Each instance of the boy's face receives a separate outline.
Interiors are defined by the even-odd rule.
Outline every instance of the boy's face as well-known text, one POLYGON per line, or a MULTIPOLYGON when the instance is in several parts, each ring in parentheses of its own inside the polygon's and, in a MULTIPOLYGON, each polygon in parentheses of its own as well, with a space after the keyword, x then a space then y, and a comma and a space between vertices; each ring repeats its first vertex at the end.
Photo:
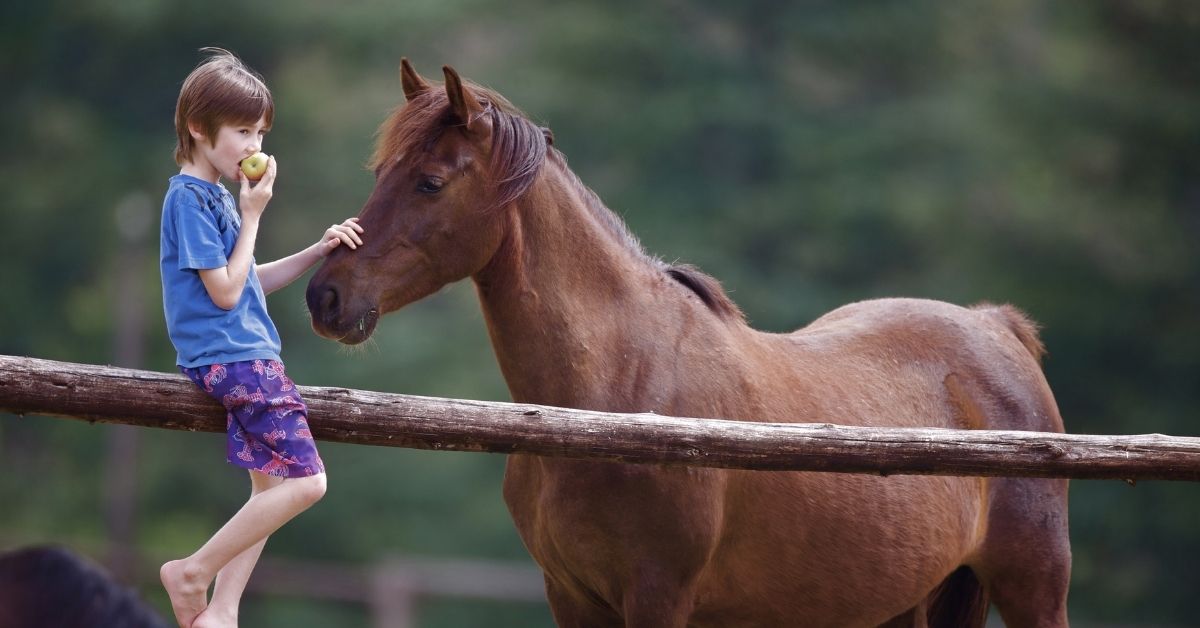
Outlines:
POLYGON ((268 130, 264 118, 260 118, 257 122, 243 125, 223 125, 219 128, 214 142, 209 142, 207 138, 192 128, 193 136, 199 149, 199 160, 206 163, 197 164, 210 166, 214 174, 232 180, 238 180, 241 160, 261 150, 263 141, 268 130))

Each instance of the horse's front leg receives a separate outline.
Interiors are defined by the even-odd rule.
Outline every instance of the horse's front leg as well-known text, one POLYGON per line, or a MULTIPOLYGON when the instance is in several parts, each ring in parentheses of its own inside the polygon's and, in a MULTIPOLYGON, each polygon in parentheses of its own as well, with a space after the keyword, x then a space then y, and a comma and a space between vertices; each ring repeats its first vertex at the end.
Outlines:
POLYGON ((639 568, 632 582, 628 583, 624 593, 622 613, 625 628, 686 628, 694 609, 695 593, 692 587, 684 584, 668 570, 662 569, 661 565, 648 562, 639 568))
POLYGON ((928 628, 927 615, 927 606, 924 600, 921 604, 905 612, 878 626, 877 628, 928 628))
POLYGON ((619 613, 598 600, 584 600, 560 586, 547 576, 546 587, 547 598, 556 625, 560 628, 683 628, 687 627, 693 604, 692 596, 664 583, 648 580, 637 583, 626 593, 622 607, 619 613))
POLYGON ((621 628, 624 624, 619 614, 595 601, 581 599, 549 576, 545 576, 547 600, 556 625, 560 628, 621 628))

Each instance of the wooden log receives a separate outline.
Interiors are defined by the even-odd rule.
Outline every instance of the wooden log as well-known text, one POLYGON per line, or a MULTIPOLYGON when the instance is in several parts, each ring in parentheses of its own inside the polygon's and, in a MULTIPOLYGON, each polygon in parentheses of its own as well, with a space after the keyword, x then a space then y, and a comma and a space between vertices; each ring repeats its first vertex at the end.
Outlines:
MULTIPOLYGON (((318 440, 436 450, 530 454, 641 463, 746 469, 859 473, 1143 480, 1200 481, 1200 438, 1159 435, 1109 436, 1010 431, 849 427, 832 424, 789 424, 608 413, 523 404, 435 398, 338 388, 299 386, 309 405, 312 429, 318 440)), ((182 430, 224 432, 224 410, 181 375, 0 355, 0 411, 182 430)))

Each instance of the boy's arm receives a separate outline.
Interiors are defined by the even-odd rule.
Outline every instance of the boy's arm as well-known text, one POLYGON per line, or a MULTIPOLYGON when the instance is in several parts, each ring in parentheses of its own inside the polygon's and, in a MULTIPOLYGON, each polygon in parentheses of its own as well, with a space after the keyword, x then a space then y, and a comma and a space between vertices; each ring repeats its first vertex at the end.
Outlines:
POLYGON ((257 185, 252 188, 240 169, 237 174, 241 187, 239 204, 241 208, 242 222, 237 242, 224 267, 200 270, 199 274, 209 296, 218 307, 227 310, 234 308, 240 299, 253 262, 253 254, 261 217, 273 193, 273 185, 276 174, 276 163, 273 157, 268 160, 267 172, 257 185))
POLYGON ((253 259, 253 251, 259 223, 257 216, 252 219, 243 216, 241 231, 226 266, 218 268, 198 270, 200 277, 210 297, 218 307, 229 311, 237 305, 245 285, 253 259))
POLYGON ((362 244, 361 234, 363 229, 357 222, 358 218, 351 218, 341 223, 330 227, 319 241, 295 254, 257 267, 257 274, 264 293, 271 293, 289 284, 343 243, 353 249, 362 244))

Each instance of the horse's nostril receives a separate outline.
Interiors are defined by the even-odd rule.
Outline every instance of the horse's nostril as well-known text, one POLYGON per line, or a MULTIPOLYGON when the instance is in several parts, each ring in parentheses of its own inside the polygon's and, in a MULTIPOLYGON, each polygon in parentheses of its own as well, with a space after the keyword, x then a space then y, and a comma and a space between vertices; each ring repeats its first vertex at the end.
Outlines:
POLYGON ((325 290, 321 297, 320 304, 320 311, 329 313, 334 311, 338 304, 338 296, 336 290, 331 287, 325 290))
POLYGON ((330 316, 335 314, 339 299, 336 289, 332 285, 311 282, 306 292, 306 301, 310 312, 315 320, 328 320, 330 316))

